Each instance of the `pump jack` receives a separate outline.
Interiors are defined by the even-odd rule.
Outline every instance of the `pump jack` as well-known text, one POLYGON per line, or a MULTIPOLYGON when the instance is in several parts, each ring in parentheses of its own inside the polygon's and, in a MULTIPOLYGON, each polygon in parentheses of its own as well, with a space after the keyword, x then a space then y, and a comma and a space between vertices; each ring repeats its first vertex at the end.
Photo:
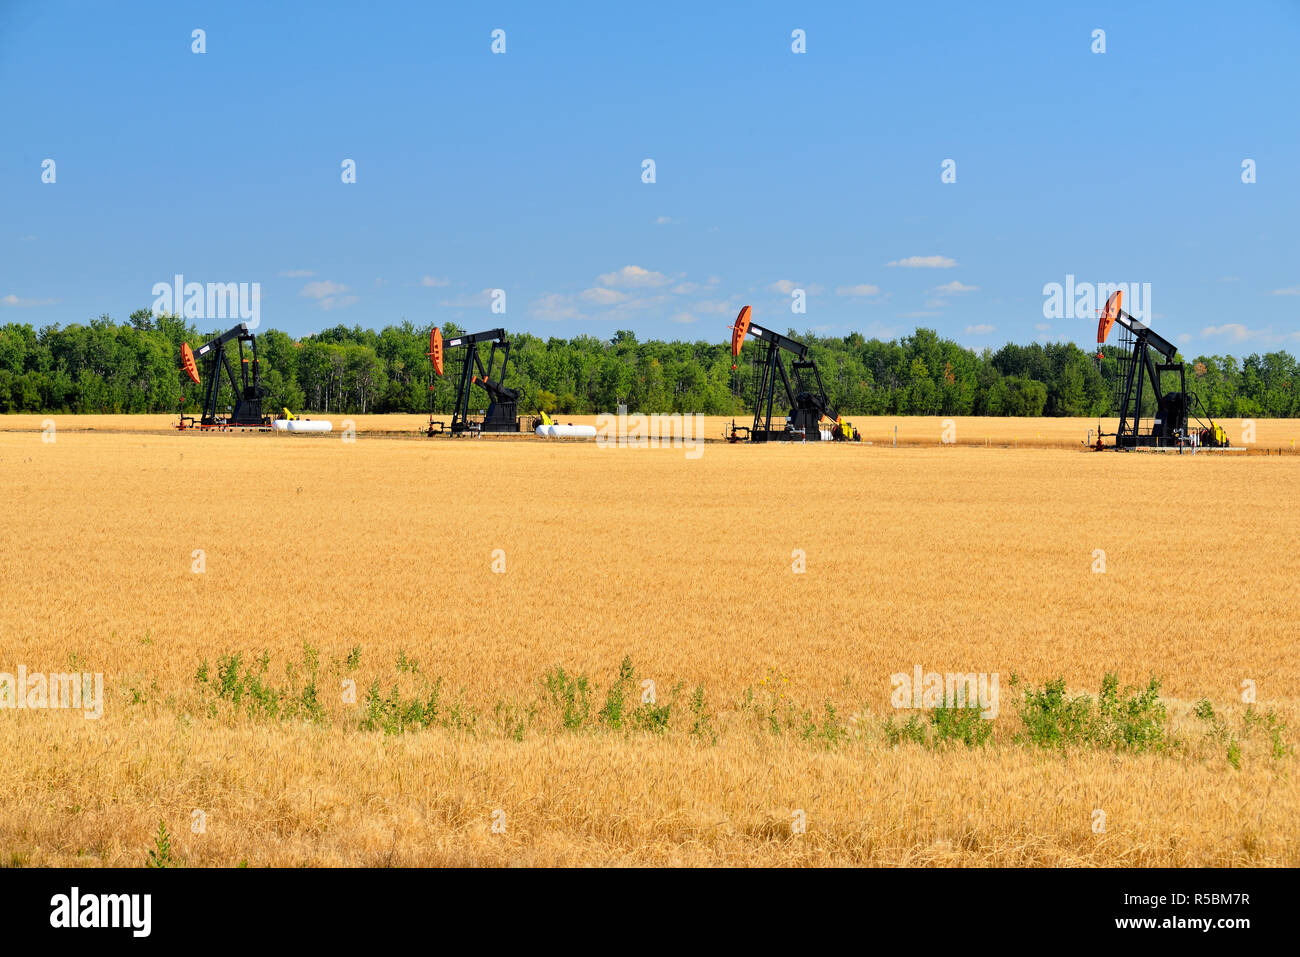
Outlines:
POLYGON ((201 417, 197 422, 192 416, 181 415, 178 428, 226 429, 231 428, 266 429, 270 427, 269 417, 262 415, 262 400, 266 392, 260 380, 260 366, 257 354, 255 337, 244 322, 192 351, 188 343, 182 343, 182 365, 189 378, 196 384, 203 383, 203 405, 201 417), (217 408, 220 374, 223 367, 232 390, 233 404, 229 416, 219 417, 217 408), (231 341, 237 342, 240 374, 236 377, 225 346, 231 341), (203 381, 198 370, 198 359, 204 362, 203 381), (251 358, 244 356, 244 345, 247 341, 250 347, 251 358))
POLYGON ((860 440, 859 434, 835 412, 829 403, 817 366, 808 356, 808 349, 804 344, 752 322, 750 306, 744 305, 732 327, 731 348, 733 359, 738 357, 747 335, 753 335, 759 344, 759 354, 754 366, 755 404, 753 423, 749 428, 733 424, 728 439, 734 443, 746 439, 752 442, 783 441, 818 441, 822 439, 821 420, 827 417, 833 424, 829 432, 835 441, 860 440), (772 422, 778 378, 791 408, 782 428, 772 428, 772 422), (782 352, 789 352, 794 358, 790 364, 790 376, 786 369, 782 352))
MULTIPOLYGON (((429 355, 435 374, 441 376, 444 370, 444 349, 465 347, 460 368, 455 408, 449 430, 444 422, 434 419, 431 411, 427 433, 431 437, 449 431, 451 435, 519 432, 517 407, 520 391, 504 385, 511 346, 504 330, 500 328, 456 337, 444 341, 439 328, 431 330, 429 355), (481 419, 470 415, 471 386, 480 386, 489 395, 489 404, 481 419), (479 354, 479 343, 491 342, 491 349, 485 366, 479 354), (493 376, 498 350, 502 356, 499 375, 493 376)), ((435 390, 431 382, 429 392, 435 390)))
MULTIPOLYGON (((1102 359, 1102 347, 1112 327, 1117 323, 1122 327, 1120 346, 1129 348, 1128 354, 1119 356, 1119 377, 1116 384, 1116 403, 1119 414, 1119 423, 1112 448, 1126 450, 1136 448, 1173 448, 1194 443, 1203 447, 1226 447, 1229 443, 1223 430, 1212 421, 1197 395, 1187 392, 1185 364, 1176 358, 1177 348, 1145 324, 1122 310, 1123 290, 1117 290, 1109 297, 1101 314, 1098 327, 1098 364, 1102 359), (1155 402, 1151 432, 1142 432, 1141 423, 1145 388, 1149 383, 1155 402), (1176 389, 1163 392, 1163 376, 1177 373, 1176 389), (1197 420, 1197 428, 1189 432, 1189 416, 1197 420), (1204 422, 1195 410, 1198 406, 1205 415, 1204 422)), ((1099 430, 1095 449, 1106 449, 1099 430)))

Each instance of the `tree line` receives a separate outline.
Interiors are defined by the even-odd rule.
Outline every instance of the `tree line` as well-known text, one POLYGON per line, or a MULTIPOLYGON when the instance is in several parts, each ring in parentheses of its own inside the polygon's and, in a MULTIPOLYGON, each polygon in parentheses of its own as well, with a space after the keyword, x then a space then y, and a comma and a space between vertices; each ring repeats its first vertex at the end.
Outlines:
MULTIPOLYGON (((788 333, 808 346, 832 405, 850 414, 877 415, 1102 416, 1111 415, 1123 352, 1106 346, 1100 360, 1070 343, 1011 345, 977 352, 922 328, 895 340, 788 333)), ((69 326, 0 325, 0 413, 156 413, 198 409, 199 391, 179 368, 182 341, 196 347, 225 329, 200 331, 186 319, 139 310, 121 324, 106 316, 69 326)), ((622 329, 608 339, 588 335, 566 338, 513 334, 507 384, 521 391, 520 413, 584 414, 615 410, 621 403, 636 411, 743 415, 754 407, 756 345, 747 345, 734 363, 727 342, 639 341, 633 333, 622 329)), ((299 339, 274 329, 256 331, 267 410, 343 414, 450 411, 454 402, 456 365, 465 350, 447 350, 446 376, 434 379, 427 354, 429 327, 405 322, 378 330, 339 326, 299 339)), ((1245 356, 1202 355, 1188 361, 1188 385, 1212 417, 1300 417, 1297 359, 1279 351, 1245 356)), ((476 390, 472 411, 487 405, 486 395, 476 390)), ((466 331, 449 324, 442 331, 449 338, 466 331)))

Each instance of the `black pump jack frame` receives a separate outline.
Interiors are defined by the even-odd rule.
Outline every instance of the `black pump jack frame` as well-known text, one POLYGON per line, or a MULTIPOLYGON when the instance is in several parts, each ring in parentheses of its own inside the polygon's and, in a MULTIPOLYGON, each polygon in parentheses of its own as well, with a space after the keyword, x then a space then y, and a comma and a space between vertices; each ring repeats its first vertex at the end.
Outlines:
POLYGON ((1116 448, 1155 447, 1175 446, 1188 436, 1188 420, 1191 404, 1187 390, 1185 364, 1176 360, 1177 348, 1145 324, 1120 309, 1115 321, 1132 335, 1132 347, 1123 379, 1119 413, 1119 423, 1115 438, 1116 448), (1140 427, 1145 390, 1149 384, 1157 403, 1151 433, 1142 433, 1140 427), (1176 372, 1178 376, 1177 390, 1165 393, 1162 384, 1163 373, 1176 372))
POLYGON ((464 346, 467 350, 461 365, 456 401, 450 429, 453 436, 476 431, 494 433, 519 432, 517 407, 520 391, 504 385, 511 346, 504 329, 497 329, 454 337, 446 340, 443 346, 448 349, 464 346), (470 392, 473 385, 481 386, 489 395, 489 403, 481 423, 470 420, 470 392), (479 353, 479 343, 491 342, 491 350, 485 367, 479 353), (502 356, 499 376, 493 377, 498 351, 502 356))
POLYGON ((262 401, 265 391, 261 383, 255 336, 244 322, 194 350, 195 360, 203 366, 203 405, 200 423, 202 427, 224 426, 265 427, 270 424, 262 414, 262 401), (217 409, 220 374, 223 367, 231 387, 233 398, 233 404, 229 417, 220 418, 217 409), (226 346, 231 341, 237 342, 240 372, 238 378, 232 368, 226 346), (244 343, 249 343, 251 359, 244 356, 244 343))
POLYGON ((818 368, 807 356, 807 347, 799 342, 751 321, 747 331, 762 343, 757 361, 758 383, 754 416, 749 438, 755 442, 776 441, 821 440, 820 420, 824 416, 834 421, 838 418, 829 404, 818 368), (771 428, 778 379, 790 404, 789 423, 777 429, 771 428), (793 386, 782 356, 783 351, 794 356, 790 368, 794 375, 793 386), (812 381, 806 388, 804 379, 810 372, 812 381))

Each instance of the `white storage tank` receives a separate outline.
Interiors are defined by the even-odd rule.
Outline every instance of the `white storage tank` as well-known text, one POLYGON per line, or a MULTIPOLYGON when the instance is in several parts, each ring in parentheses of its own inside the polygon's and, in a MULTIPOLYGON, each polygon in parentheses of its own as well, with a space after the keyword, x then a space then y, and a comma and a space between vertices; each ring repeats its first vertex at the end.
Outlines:
POLYGON ((595 426, 587 425, 558 424, 540 425, 536 428, 536 433, 539 437, 558 438, 573 438, 592 439, 596 438, 597 432, 595 426))
POLYGON ((285 419, 275 419, 272 424, 273 428, 278 431, 313 433, 328 433, 332 431, 332 423, 327 420, 285 419))

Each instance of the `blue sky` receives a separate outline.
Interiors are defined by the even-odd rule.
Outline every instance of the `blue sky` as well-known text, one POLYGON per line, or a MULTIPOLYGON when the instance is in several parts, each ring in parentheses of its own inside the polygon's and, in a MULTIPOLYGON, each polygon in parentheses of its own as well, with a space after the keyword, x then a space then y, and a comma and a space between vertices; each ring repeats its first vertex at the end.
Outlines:
POLYGON ((1095 318, 1045 319, 1043 286, 1054 281, 1151 283, 1152 324, 1189 353, 1300 350, 1300 3, 878 4, 482 4, 83 4, 0 1, 0 322, 71 323, 150 306, 155 282, 260 282, 262 324, 302 335, 333 324, 448 323, 564 336, 580 334, 721 340, 741 303, 766 326, 893 337, 923 324, 974 348, 1043 339, 1095 340, 1095 318), (506 290, 506 315, 491 314, 489 289, 506 290), (806 290, 807 314, 792 314, 790 289, 806 290), (193 29, 206 31, 206 54, 191 53, 193 29), (492 30, 505 30, 506 54, 492 54, 492 30), (792 53, 792 30, 805 30, 807 53, 792 53), (340 182, 343 160, 356 161, 356 183, 340 182), (956 161, 956 183, 940 182, 944 160, 956 161), (56 183, 41 182, 43 160, 55 160, 56 183), (1257 182, 1242 183, 1243 160, 1255 160, 1257 182), (1105 30, 1106 53, 1092 53, 1094 29, 1105 30), (655 183, 641 181, 645 158, 655 160, 655 183))

